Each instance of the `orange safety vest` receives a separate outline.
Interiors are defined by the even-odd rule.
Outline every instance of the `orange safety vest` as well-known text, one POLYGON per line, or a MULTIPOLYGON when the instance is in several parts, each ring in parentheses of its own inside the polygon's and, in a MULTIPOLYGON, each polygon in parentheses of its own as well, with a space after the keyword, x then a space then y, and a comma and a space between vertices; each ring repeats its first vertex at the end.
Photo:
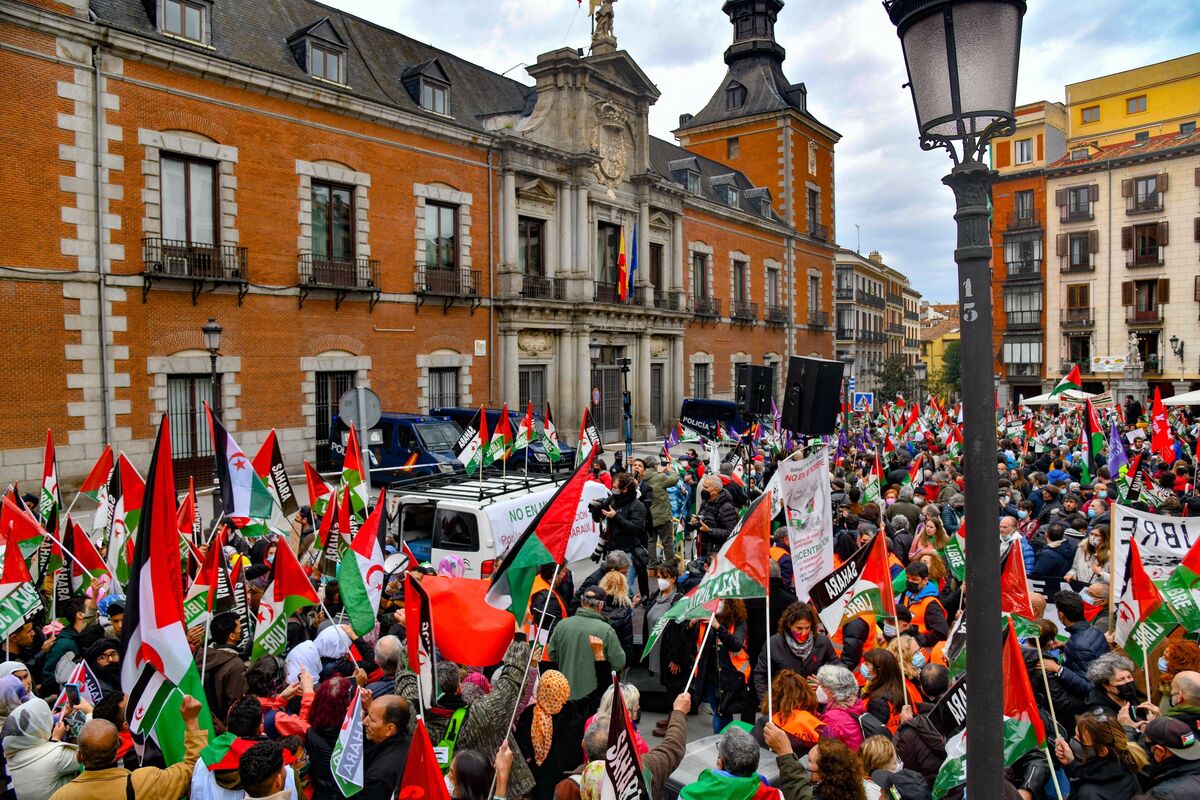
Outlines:
POLYGON ((779 559, 786 555, 790 555, 789 551, 781 546, 775 545, 770 548, 769 554, 770 560, 779 561, 779 559))
POLYGON ((824 725, 820 718, 807 711, 796 709, 785 716, 782 712, 776 712, 772 718, 773 722, 790 735, 806 743, 815 744, 819 738, 818 729, 824 725))
POLYGON ((930 650, 927 660, 931 663, 948 666, 948 662, 945 655, 945 650, 946 640, 942 640, 934 645, 930 650))
MULTIPOLYGON (((558 604, 559 612, 558 621, 567 617, 566 606, 556 591, 551 590, 548 582, 538 574, 533 583, 529 597, 534 597, 539 591, 550 590, 550 594, 558 604)), ((537 625, 534 616, 534 610, 531 603, 527 612, 528 622, 526 631, 528 640, 531 644, 537 642, 537 625)), ((548 648, 544 648, 540 661, 548 661, 548 648)), ((538 609, 536 617, 540 619, 542 609, 538 609)))
POLYGON ((925 618, 928 606, 931 602, 936 603, 945 611, 937 597, 929 596, 912 605, 909 605, 909 610, 912 616, 912 624, 916 625, 921 635, 926 635, 929 631, 926 625, 925 618))
MULTIPOLYGON (((748 682, 751 674, 751 669, 749 661, 749 657, 745 645, 746 644, 743 640, 743 646, 741 650, 737 652, 726 652, 732 664, 742 675, 744 679, 748 682)), ((698 631, 697 646, 698 650, 703 647, 708 622, 703 622, 699 627, 698 631)), ((736 626, 730 625, 727 630, 732 634, 736 626)))

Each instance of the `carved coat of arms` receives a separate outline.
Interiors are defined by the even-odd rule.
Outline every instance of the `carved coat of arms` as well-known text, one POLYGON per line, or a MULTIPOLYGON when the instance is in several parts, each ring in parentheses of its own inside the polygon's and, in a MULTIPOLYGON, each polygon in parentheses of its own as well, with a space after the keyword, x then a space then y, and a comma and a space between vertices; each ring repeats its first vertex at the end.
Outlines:
POLYGON ((625 135, 626 115, 621 109, 607 102, 600 105, 597 111, 597 122, 593 130, 591 145, 592 150, 599 155, 600 160, 593 168, 598 181, 609 188, 610 193, 625 179, 628 160, 628 148, 625 135))

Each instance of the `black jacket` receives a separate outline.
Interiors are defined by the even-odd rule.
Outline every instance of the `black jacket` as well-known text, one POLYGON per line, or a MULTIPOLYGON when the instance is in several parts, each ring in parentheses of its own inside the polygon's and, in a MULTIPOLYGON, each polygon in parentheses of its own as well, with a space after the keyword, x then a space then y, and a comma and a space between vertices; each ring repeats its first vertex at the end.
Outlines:
POLYGON ((364 800, 391 800, 403 778, 410 742, 406 729, 381 743, 365 741, 364 787, 362 793, 355 797, 364 800))
POLYGON ((1141 790, 1135 773, 1130 773, 1114 758, 1096 756, 1082 763, 1077 759, 1065 768, 1070 782, 1070 800, 1125 800, 1134 796, 1141 790))
POLYGON ((718 550, 725 542, 739 521, 739 514, 727 490, 722 489, 714 501, 704 500, 697 515, 702 522, 709 527, 710 531, 701 531, 700 539, 706 553, 718 550))
MULTIPOLYGON (((778 675, 780 671, 786 669, 791 670, 805 678, 815 676, 821 666, 838 661, 837 653, 830 639, 822 634, 814 634, 816 638, 809 656, 802 660, 794 655, 783 635, 775 634, 770 638, 771 676, 778 675)), ((757 661, 753 674, 754 686, 760 697, 765 697, 767 688, 767 650, 765 646, 757 661)))
POLYGON ((1075 544, 1065 537, 1060 545, 1053 547, 1048 545, 1042 548, 1036 557, 1032 576, 1043 577, 1063 578, 1072 566, 1075 553, 1075 544))
POLYGON ((765 619, 766 598, 748 598, 743 601, 747 610, 748 652, 752 663, 756 662, 765 644, 767 637, 777 632, 780 619, 787 608, 797 601, 797 597, 782 577, 771 577, 769 582, 770 598, 770 620, 765 619))
POLYGON ((627 607, 613 606, 606 606, 604 614, 612 625, 617 635, 622 648, 626 652, 626 664, 636 664, 639 653, 634 649, 633 634, 633 610, 627 607))
POLYGON ((1194 800, 1200 796, 1200 761, 1186 761, 1174 756, 1162 763, 1166 768, 1160 771, 1154 770, 1152 765, 1150 774, 1155 784, 1146 793, 1136 796, 1134 800, 1194 800))
POLYGON ((946 758, 945 739, 942 733, 935 728, 929 713, 934 708, 933 704, 918 704, 917 709, 919 713, 910 720, 900 725, 895 738, 895 748, 899 757, 907 768, 918 772, 923 775, 931 787, 946 758))
POLYGON ((572 701, 568 700, 559 712, 552 717, 553 733, 552 743, 546 758, 541 765, 535 764, 531 733, 534 708, 533 704, 523 711, 517 723, 514 735, 520 750, 516 756, 525 758, 535 783, 531 796, 533 800, 552 800, 557 783, 583 762, 581 744, 587 719, 595 713, 605 690, 612 685, 611 668, 607 661, 595 662, 597 688, 585 697, 572 701))
POLYGON ((310 758, 309 776, 313 789, 314 798, 337 798, 342 795, 333 778, 330 763, 333 748, 339 733, 337 728, 324 732, 310 726, 305 737, 305 748, 310 758))
POLYGON ((612 505, 617 514, 607 520, 608 541, 610 549, 617 549, 631 554, 635 548, 646 546, 647 541, 646 528, 646 507, 638 498, 635 491, 620 493, 614 493, 612 505))
POLYGON ((718 687, 718 702, 717 713, 722 717, 736 716, 752 709, 754 698, 750 691, 748 679, 735 667, 733 658, 745 655, 747 630, 746 622, 737 623, 732 633, 716 622, 706 640, 704 652, 700 659, 701 673, 694 686, 715 682, 718 687))

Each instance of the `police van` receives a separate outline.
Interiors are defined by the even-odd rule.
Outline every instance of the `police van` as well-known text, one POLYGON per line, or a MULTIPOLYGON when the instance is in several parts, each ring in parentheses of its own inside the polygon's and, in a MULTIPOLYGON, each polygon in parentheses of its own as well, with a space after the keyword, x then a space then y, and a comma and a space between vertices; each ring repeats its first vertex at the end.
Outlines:
POLYGON ((681 407, 679 421, 684 427, 693 430, 710 438, 717 438, 719 424, 730 430, 740 434, 744 433, 749 426, 749 422, 743 418, 738 410, 737 404, 731 401, 717 400, 705 398, 685 398, 681 407))
MULTIPOLYGON (((464 474, 462 465, 456 458, 453 448, 462 430, 454 421, 435 416, 410 413, 384 412, 379 421, 370 431, 357 433, 366 438, 371 460, 371 483, 376 486, 382 486, 401 479, 439 474, 464 474)), ((349 429, 337 418, 332 425, 337 436, 331 444, 332 471, 341 471, 349 429)))
MULTIPOLYGON (((570 475, 532 474, 527 478, 520 474, 486 471, 483 477, 459 475, 397 481, 388 488, 388 495, 398 499, 398 532, 419 559, 427 552, 430 563, 436 568, 447 557, 456 557, 461 563, 463 577, 489 578, 502 557, 570 475)), ((599 530, 588 509, 588 502, 607 496, 608 491, 601 483, 589 482, 584 486, 567 550, 567 563, 590 557, 598 540, 599 530)))

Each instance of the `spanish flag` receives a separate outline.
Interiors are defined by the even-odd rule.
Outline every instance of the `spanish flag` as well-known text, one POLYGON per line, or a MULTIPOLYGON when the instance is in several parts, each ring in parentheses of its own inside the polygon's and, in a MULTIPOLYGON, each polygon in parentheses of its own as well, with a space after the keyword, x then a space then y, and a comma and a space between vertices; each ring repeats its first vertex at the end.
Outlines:
POLYGON ((622 225, 621 229, 617 262, 617 291, 618 297, 621 302, 625 302, 628 298, 629 284, 629 275, 624 228, 622 225))

